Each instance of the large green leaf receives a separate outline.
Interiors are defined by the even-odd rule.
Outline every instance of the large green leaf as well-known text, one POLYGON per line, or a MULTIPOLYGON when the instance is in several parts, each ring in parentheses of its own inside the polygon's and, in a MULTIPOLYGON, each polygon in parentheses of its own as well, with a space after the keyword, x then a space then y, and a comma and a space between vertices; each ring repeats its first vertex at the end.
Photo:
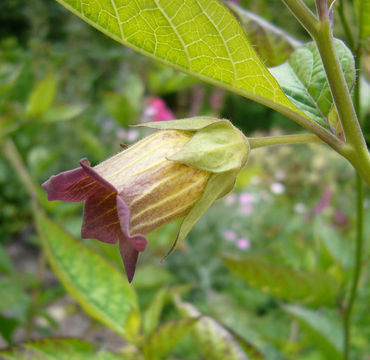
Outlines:
POLYGON ((42 214, 37 215, 37 226, 50 263, 54 271, 69 293, 77 300, 87 313, 109 327, 120 335, 128 337, 135 336, 138 330, 140 323, 136 293, 121 272, 102 257, 80 241, 73 238, 60 227, 42 214))
POLYGON ((199 318, 184 318, 186 319, 172 320, 167 322, 161 325, 157 328, 152 331, 149 335, 145 337, 143 342, 142 351, 146 360, 155 360, 164 359, 175 347, 183 337, 185 335, 192 329, 194 325, 198 322, 199 318))
POLYGON ((324 353, 326 359, 334 359, 338 360, 342 359, 342 350, 343 338, 342 327, 340 326, 340 322, 325 316, 325 314, 316 312, 297 306, 285 306, 284 310, 297 319, 306 332, 314 343, 316 343, 318 349, 324 353))
MULTIPOLYGON (((294 104, 299 108, 308 116, 325 127, 329 127, 329 122, 327 117, 333 105, 333 101, 329 86, 319 52, 315 44, 313 42, 300 47, 294 51, 287 62, 279 66, 270 69, 271 73, 275 76, 283 90, 294 104)), ((335 40, 335 46, 340 63, 345 76, 348 87, 352 88, 355 77, 355 73, 354 60, 351 52, 341 40, 335 40)))
POLYGON ((331 305, 335 303, 339 289, 339 284, 335 279, 324 273, 320 273, 298 272, 286 267, 270 264, 256 257, 240 260, 229 258, 223 258, 228 267, 238 275, 251 286, 254 287, 267 294, 292 302, 298 301, 311 306, 316 306, 331 305))
POLYGON ((72 359, 77 360, 88 360, 92 359, 97 360, 116 360, 121 358, 110 352, 106 351, 94 352, 94 345, 83 340, 75 338, 50 338, 24 343, 9 351, 0 352, 1 357, 2 359, 17 360, 25 360, 29 359, 38 360, 68 360, 72 359))
POLYGON ((301 43, 287 34, 281 29, 263 19, 257 15, 242 8, 236 4, 227 1, 225 3, 240 22, 242 27, 246 34, 248 39, 266 66, 270 67, 277 66, 285 62, 289 56, 301 43))
MULTIPOLYGON (((226 359, 231 360, 247 360, 248 357, 239 344, 239 343, 229 331, 212 318, 207 316, 202 316, 197 324, 193 328, 192 333, 194 340, 197 345, 197 349, 202 358, 209 360, 222 360, 226 359)), ((188 317, 200 316, 202 314, 193 305, 183 302, 176 298, 175 302, 178 309, 183 316, 188 317)), ((255 358, 261 358, 259 352, 250 345, 248 353, 259 355, 255 358)), ((245 342, 244 340, 243 348, 246 349, 245 342)))
POLYGON ((272 107, 285 108, 287 112, 291 111, 303 115, 289 100, 280 88, 276 81, 263 64, 248 41, 242 28, 233 15, 218 0, 147 0, 143 1, 119 0, 87 0, 82 2, 78 0, 56 0, 87 22, 115 40, 141 53, 210 83, 220 86, 272 107))

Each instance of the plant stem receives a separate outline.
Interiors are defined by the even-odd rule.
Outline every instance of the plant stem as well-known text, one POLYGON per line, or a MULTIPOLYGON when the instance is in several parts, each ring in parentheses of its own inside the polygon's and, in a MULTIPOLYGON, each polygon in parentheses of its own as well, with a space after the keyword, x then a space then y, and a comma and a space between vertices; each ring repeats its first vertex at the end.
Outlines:
POLYGON ((2 146, 3 152, 5 156, 18 175, 21 181, 25 187, 27 191, 33 200, 37 199, 38 190, 38 186, 34 182, 29 173, 19 153, 19 152, 14 143, 9 137, 4 142, 2 146))
POLYGON ((344 360, 350 360, 350 352, 351 318, 353 307, 357 296, 359 283, 362 267, 363 238, 364 233, 363 229, 364 225, 364 185, 361 178, 357 173, 356 177, 357 187, 357 207, 356 242, 355 261, 355 265, 350 296, 347 304, 343 310, 344 336, 344 360))
POLYGON ((248 138, 249 143, 251 149, 268 146, 274 146, 286 144, 297 144, 317 142, 322 142, 322 140, 313 134, 298 134, 296 135, 287 135, 267 137, 260 137, 248 138))
POLYGON ((320 27, 318 32, 314 37, 321 56, 328 80, 332 94, 343 128, 347 142, 347 147, 343 154, 352 164, 365 181, 370 185, 370 155, 367 149, 366 145, 351 97, 335 50, 330 22, 328 20, 320 23, 320 27))

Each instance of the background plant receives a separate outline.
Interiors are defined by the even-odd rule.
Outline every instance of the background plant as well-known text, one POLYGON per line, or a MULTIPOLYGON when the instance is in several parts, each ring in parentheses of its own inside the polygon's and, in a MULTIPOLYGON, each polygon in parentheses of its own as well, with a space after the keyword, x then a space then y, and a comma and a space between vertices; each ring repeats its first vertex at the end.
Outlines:
MULTIPOLYGON (((161 307, 165 306, 161 320, 177 319, 181 314, 197 318, 197 312, 184 310, 177 294, 185 296, 204 313, 212 316, 225 325, 239 343, 235 358, 243 358, 239 345, 251 358, 261 356, 242 339, 248 339, 266 358, 338 358, 349 355, 344 349, 339 316, 350 319, 347 302, 353 274, 359 275, 361 253, 366 260, 369 252, 357 245, 356 267, 353 260, 356 216, 353 195, 354 183, 350 166, 331 151, 318 144, 305 148, 258 149, 252 152, 252 161, 239 178, 237 195, 219 203, 190 235, 183 252, 173 255, 159 268, 158 261, 168 246, 169 234, 176 230, 170 225, 152 235, 152 252, 142 259, 142 274, 134 285, 139 294, 139 306, 131 288, 113 289, 106 285, 73 282, 75 277, 62 271, 68 259, 77 262, 73 269, 83 271, 83 263, 67 254, 71 246, 81 246, 41 214, 38 218, 39 234, 35 234, 29 226, 32 210, 27 204, 27 190, 59 222, 77 236, 79 227, 78 206, 45 203, 37 184, 52 174, 76 164, 76 159, 86 155, 95 163, 118 149, 119 142, 129 142, 140 134, 122 129, 125 125, 156 115, 152 96, 162 96, 180 118, 199 114, 220 115, 231 119, 248 134, 258 126, 265 133, 253 135, 255 146, 276 142, 318 140, 310 134, 287 139, 283 134, 297 131, 297 127, 267 108, 245 101, 165 67, 161 67, 114 44, 54 4, 39 2, 21 7, 15 2, 4 5, 6 12, 13 10, 17 31, 3 27, 8 32, 1 44, 1 130, 3 155, 2 168, 2 238, 13 258, 17 259, 8 241, 15 237, 37 253, 36 246, 44 241, 44 250, 63 283, 89 313, 132 343, 125 351, 134 353, 140 351, 146 356, 167 356, 163 349, 143 350, 139 338, 157 326, 161 307), (104 289, 143 311, 127 312, 127 332, 114 324, 114 308, 123 301, 112 300, 110 310, 103 314, 91 304, 105 300, 104 294, 88 297, 92 289, 104 289), (276 137, 260 139, 273 125, 283 125, 284 132, 272 133, 276 137), (50 31, 48 24, 54 24, 57 18, 61 26, 50 31), (229 272, 225 264, 240 276, 240 280, 229 272), (18 179, 23 180, 26 190, 20 189, 18 179), (300 306, 284 306, 282 301, 300 306), (142 328, 138 330, 138 319, 142 319, 142 328), (270 265, 269 272, 261 271, 270 265), (174 295, 175 303, 168 302, 174 295), (61 121, 73 118, 79 121, 61 121), (65 246, 51 248, 59 243, 65 246)), ((14 268, 6 252, 2 249, 3 290, 14 297, 2 301, 2 335, 11 342, 14 329, 25 330, 20 339, 55 333, 56 322, 46 308, 65 293, 62 287, 45 282, 45 258, 41 253, 38 270, 26 271, 36 275, 26 276, 14 268)), ((325 92, 324 107, 312 108, 315 87, 301 103, 301 109, 313 117, 311 121, 290 105, 285 109, 266 98, 251 97, 271 106, 316 132, 358 167, 362 164, 366 177, 366 159, 359 164, 347 150, 341 149, 343 136, 329 92, 325 92)), ((335 5, 336 32, 342 35, 356 57, 356 68, 361 68, 360 53, 366 60, 366 1, 356 3, 355 9, 343 1, 335 5), (359 14, 358 28, 348 27, 359 14)), ((366 356, 366 342, 369 334, 366 306, 368 288, 366 271, 363 276, 353 319, 352 358, 366 356)), ((271 71, 279 79, 279 71, 290 74, 295 72, 294 61, 281 65, 296 47, 307 41, 302 31, 297 29, 301 42, 280 35, 281 42, 262 40, 259 50, 262 59, 272 61, 271 49, 281 56, 267 66, 281 66, 271 71)), ((193 340, 204 332, 208 344, 214 333, 201 324, 202 319, 196 319, 187 326, 196 336, 184 337, 171 356, 184 359, 199 358, 200 351, 194 352, 193 340)), ((54 340, 26 345, 38 352, 54 353, 56 347, 90 357, 93 351, 91 345, 79 341, 54 344, 54 340)), ((354 102, 361 119, 366 117, 366 108, 359 112, 360 95, 367 87, 366 82, 354 81, 350 53, 342 46, 338 52, 350 86, 354 86, 354 102)), ((287 24, 291 32, 295 26, 288 13, 282 13, 282 4, 245 3, 276 23, 287 24)), ((231 10, 238 16, 252 44, 259 44, 251 29, 256 29, 249 14, 232 5, 231 10)), ((117 260, 107 247, 87 242, 113 263, 117 260)), ((287 93, 297 106, 306 90, 300 82, 297 94, 287 93)), ((214 344, 203 357, 214 358, 221 353, 214 344)), ((309 55, 313 47, 304 45, 296 51, 309 55)), ((153 332, 152 345, 162 344, 153 332)), ((263 30, 267 40, 277 35, 263 30)), ((115 356, 105 351, 94 356, 115 356)), ((291 7, 301 3, 286 1, 291 7)), ((281 84, 284 90, 289 90, 289 85, 281 84)))

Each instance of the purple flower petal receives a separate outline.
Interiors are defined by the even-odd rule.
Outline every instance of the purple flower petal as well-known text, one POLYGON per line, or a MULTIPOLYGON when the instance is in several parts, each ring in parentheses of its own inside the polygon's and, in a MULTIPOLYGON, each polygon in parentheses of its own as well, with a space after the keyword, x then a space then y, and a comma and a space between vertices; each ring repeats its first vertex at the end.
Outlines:
POLYGON ((129 227, 130 223, 130 211, 126 203, 121 197, 117 195, 116 199, 117 203, 117 211, 121 229, 125 237, 137 251, 143 252, 147 244, 147 240, 145 236, 141 234, 130 235, 129 227))
POLYGON ((117 193, 117 191, 115 187, 101 176, 92 168, 91 169, 90 164, 86 157, 80 160, 80 164, 86 174, 96 181, 102 186, 104 187, 111 192, 113 192, 117 193))
POLYGON ((105 242, 115 244, 122 233, 117 213, 116 200, 116 193, 108 191, 106 188, 101 187, 100 191, 87 199, 84 207, 83 222, 81 232, 81 238, 93 238, 105 242))
POLYGON ((94 179, 88 176, 85 171, 81 168, 77 168, 75 169, 63 172, 55 176, 51 176, 50 179, 43 183, 42 186, 47 192, 49 201, 56 200, 61 200, 65 201, 76 202, 85 200, 96 191, 98 187, 94 179))
POLYGON ((131 283, 135 273, 138 256, 139 252, 135 249, 133 247, 130 242, 125 239, 126 238, 121 237, 119 243, 120 252, 121 256, 126 272, 127 277, 129 282, 131 283))

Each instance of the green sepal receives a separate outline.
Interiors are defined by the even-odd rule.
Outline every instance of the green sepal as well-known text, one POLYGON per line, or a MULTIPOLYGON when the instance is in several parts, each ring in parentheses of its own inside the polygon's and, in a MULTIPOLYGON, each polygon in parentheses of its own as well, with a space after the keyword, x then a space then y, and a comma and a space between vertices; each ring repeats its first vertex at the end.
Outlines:
POLYGON ((166 121, 162 121, 148 122, 136 125, 133 127, 146 127, 159 130, 177 130, 192 131, 196 131, 202 129, 211 124, 224 121, 213 117, 204 116, 200 117, 195 117, 183 119, 172 120, 166 121))
POLYGON ((237 169, 239 170, 246 164, 250 150, 248 141, 244 135, 227 120, 222 120, 215 123, 211 124, 196 132, 188 142, 184 145, 180 151, 168 157, 168 160, 175 161, 207 171, 215 173, 219 173, 237 169))
POLYGON ((201 198, 197 201, 188 214, 184 218, 180 226, 180 228, 176 238, 170 250, 164 258, 165 258, 174 252, 177 247, 184 239, 196 223, 214 202, 219 198, 232 190, 238 171, 230 171, 228 172, 212 174, 206 186, 201 198))

